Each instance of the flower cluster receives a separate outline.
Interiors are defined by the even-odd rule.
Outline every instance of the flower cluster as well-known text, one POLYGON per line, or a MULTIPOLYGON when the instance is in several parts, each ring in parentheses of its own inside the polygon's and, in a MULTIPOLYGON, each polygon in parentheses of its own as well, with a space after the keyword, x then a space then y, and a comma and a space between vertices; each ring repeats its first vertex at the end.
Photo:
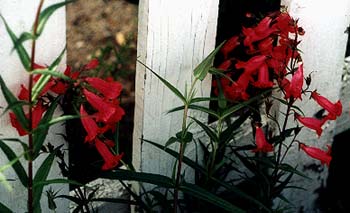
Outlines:
MULTIPOLYGON (((289 107, 286 117, 292 112, 291 107, 298 99, 302 100, 302 95, 312 94, 309 96, 328 113, 320 119, 312 117, 304 117, 294 111, 295 119, 302 125, 316 131, 319 137, 322 133, 322 126, 329 120, 334 120, 342 113, 342 105, 340 101, 333 103, 315 91, 309 91, 309 86, 311 82, 311 77, 305 78, 302 59, 298 51, 298 46, 300 41, 297 37, 305 34, 304 29, 298 26, 298 22, 291 17, 288 13, 278 12, 269 15, 260 20, 259 24, 249 27, 243 27, 241 35, 235 36, 229 39, 221 49, 221 53, 224 60, 217 68, 221 70, 226 74, 226 78, 221 78, 214 83, 214 92, 218 94, 220 89, 227 99, 233 102, 244 101, 264 90, 268 89, 279 88, 283 95, 284 101, 289 107)), ((270 144, 266 138, 264 133, 258 124, 255 128, 255 134, 256 148, 253 152, 270 152, 274 151, 273 144, 270 144)), ((328 165, 331 158, 330 151, 326 152, 317 148, 311 147, 301 144, 300 147, 305 153, 312 157, 324 162, 328 165)))
MULTIPOLYGON (((81 122, 87 134, 84 141, 94 145, 104 160, 104 165, 102 166, 102 170, 108 170, 116 167, 124 154, 114 155, 111 148, 114 146, 114 141, 105 138, 103 134, 109 131, 115 132, 116 127, 116 123, 120 121, 125 113, 123 109, 120 107, 118 99, 122 90, 122 85, 111 78, 103 79, 96 77, 85 77, 80 74, 84 71, 95 69, 98 65, 98 60, 93 59, 80 71, 76 72, 72 72, 71 67, 67 67, 64 73, 65 76, 69 77, 72 81, 64 81, 66 80, 51 77, 45 86, 41 91, 38 100, 32 110, 32 129, 36 128, 40 122, 47 108, 49 101, 48 96, 55 96, 64 94, 70 87, 74 87, 76 91, 80 91, 81 95, 85 100, 80 105, 81 122), (86 111, 93 112, 90 114, 86 111)), ((11 124, 16 128, 20 136, 28 134, 28 131, 21 126, 14 113, 10 113, 11 124)), ((29 99, 29 93, 27 88, 22 84, 18 99, 28 101, 29 99)), ((34 83, 36 83, 42 75, 39 74, 34 77, 34 83)), ((38 65, 34 69, 47 69, 45 67, 38 65)), ((29 113, 26 114, 28 119, 29 113)))

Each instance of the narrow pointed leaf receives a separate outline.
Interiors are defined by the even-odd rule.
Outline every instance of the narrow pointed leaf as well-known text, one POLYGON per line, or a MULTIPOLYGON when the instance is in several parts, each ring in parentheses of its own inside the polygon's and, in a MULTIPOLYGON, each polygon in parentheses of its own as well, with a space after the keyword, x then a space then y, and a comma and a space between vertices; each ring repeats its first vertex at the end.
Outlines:
POLYGON ((3 110, 2 114, 0 116, 3 116, 5 114, 10 110, 14 109, 15 108, 20 108, 26 105, 30 105, 29 104, 28 102, 19 100, 19 101, 14 102, 8 105, 5 110, 3 110))
POLYGON ((214 194, 209 192, 198 186, 194 184, 187 183, 183 183, 179 186, 180 190, 187 194, 191 195, 195 197, 210 203, 214 205, 230 212, 239 213, 244 213, 245 211, 239 208, 227 201, 219 197, 214 194))
MULTIPOLYGON (((50 153, 43 162, 40 167, 37 171, 33 180, 33 185, 35 185, 44 181, 46 181, 47 178, 53 163, 55 156, 55 154, 54 153, 50 153)), ((33 201, 33 205, 35 209, 40 209, 40 201, 42 194, 44 186, 45 185, 41 185, 34 188, 33 189, 33 196, 34 200, 33 201)))
POLYGON ((80 116, 78 115, 62 115, 64 116, 60 116, 56 118, 52 118, 52 119, 45 123, 39 124, 37 128, 34 130, 36 131, 47 128, 58 123, 63 122, 69 120, 80 118, 80 116))
POLYGON ((214 101, 218 101, 218 98, 214 97, 198 97, 191 99, 191 100, 190 104, 198 102, 205 102, 214 101))
POLYGON ((37 28, 37 36, 40 36, 44 29, 45 25, 52 14, 58 9, 64 6, 69 3, 73 2, 72 0, 70 1, 66 1, 55 4, 50 6, 42 11, 39 16, 39 20, 37 28))
POLYGON ((224 73, 224 70, 222 70, 214 68, 210 68, 209 73, 220 76, 221 77, 228 79, 230 82, 234 83, 234 81, 228 76, 224 73))
POLYGON ((15 42, 13 49, 14 50, 16 50, 20 44, 21 46, 25 41, 29 40, 33 40, 37 38, 32 34, 28 32, 23 32, 15 42))
POLYGON ((90 200, 93 202, 105 202, 120 203, 133 205, 137 205, 139 204, 135 201, 129 200, 130 199, 114 198, 94 198, 90 200))
POLYGON ((33 186, 34 188, 38 187, 42 187, 47 185, 56 184, 70 184, 80 186, 84 185, 76 181, 72 180, 70 180, 61 178, 59 179, 55 179, 47 180, 36 182, 35 183, 33 186))
POLYGON ((15 104, 19 102, 15 96, 13 94, 8 88, 5 83, 2 77, 0 75, 0 83, 1 89, 5 99, 9 106, 11 106, 13 112, 16 116, 17 119, 21 125, 23 129, 28 130, 28 121, 23 110, 22 106, 15 104))
MULTIPOLYGON (((41 92, 49 81, 50 81, 52 74, 42 74, 39 79, 35 84, 32 89, 32 101, 35 102, 35 101, 39 96, 41 92)), ((49 67, 48 69, 43 69, 47 71, 47 70, 50 72, 58 72, 56 71, 55 71, 58 65, 61 61, 65 52, 66 48, 64 48, 61 52, 60 54, 55 60, 49 67)))
POLYGON ((169 82, 163 78, 159 75, 146 65, 142 62, 138 60, 138 62, 142 64, 142 65, 146 67, 145 68, 154 74, 158 79, 162 81, 164 85, 170 89, 175 95, 181 99, 184 104, 187 102, 186 99, 180 91, 169 82))
MULTIPOLYGON (((36 158, 42 146, 45 141, 49 128, 49 126, 44 127, 46 128, 41 128, 33 130, 33 139, 34 143, 33 152, 33 157, 36 158)), ((48 109, 42 118, 38 126, 42 126, 49 122, 51 120, 58 105, 60 98, 58 97, 53 101, 48 109)))
POLYGON ((18 41, 17 37, 11 29, 2 15, 0 13, 0 17, 3 21, 5 25, 7 32, 9 35, 12 41, 16 51, 20 59, 22 64, 27 71, 28 71, 31 69, 31 65, 30 58, 26 50, 22 44, 20 44, 16 45, 17 39, 18 41))
POLYGON ((39 70, 35 70, 30 73, 35 74, 48 75, 53 77, 57 77, 63 80, 70 81, 72 81, 72 79, 60 72, 55 71, 47 69, 37 69, 39 70))
MULTIPOLYGON (((23 186, 27 187, 28 181, 28 177, 26 172, 20 161, 16 161, 12 166, 18 177, 23 186)), ((0 147, 8 159, 10 161, 12 161, 19 158, 17 156, 10 147, 2 140, 0 140, 0 147)))
MULTIPOLYGON (((254 198, 247 194, 241 191, 241 190, 234 186, 226 183, 211 176, 210 179, 214 181, 216 183, 223 187, 227 190, 234 193, 239 196, 248 200, 263 208, 269 212, 270 212, 268 208, 266 207, 260 202, 254 198)), ((195 170, 203 174, 208 177, 210 177, 209 176, 206 170, 197 163, 191 159, 185 156, 183 156, 183 162, 195 170)), ((161 145, 151 141, 144 139, 142 140, 164 151, 172 156, 177 159, 179 158, 179 154, 175 151, 171 149, 165 147, 161 145)))
POLYGON ((202 128, 212 141, 217 142, 218 142, 218 138, 215 132, 206 124, 205 124, 194 117, 191 117, 191 119, 192 119, 202 128))
POLYGON ((223 46, 224 42, 223 42, 204 59, 194 70, 194 74, 195 78, 196 78, 202 81, 204 80, 213 64, 215 57, 215 56, 222 46, 223 46))
POLYGON ((125 170, 113 170, 115 171, 110 171, 101 173, 99 177, 104 178, 122 180, 136 181, 148 183, 157 185, 158 186, 168 188, 173 188, 174 184, 172 180, 168 177, 163 175, 140 172, 136 172, 125 170))
POLYGON ((13 211, 11 210, 6 206, 0 202, 0 212, 3 213, 13 213, 13 211))

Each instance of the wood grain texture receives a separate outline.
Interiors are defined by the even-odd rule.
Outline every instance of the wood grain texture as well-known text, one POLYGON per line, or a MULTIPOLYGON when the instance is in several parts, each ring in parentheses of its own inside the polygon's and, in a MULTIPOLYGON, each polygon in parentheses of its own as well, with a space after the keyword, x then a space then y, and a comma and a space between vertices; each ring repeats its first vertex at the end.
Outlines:
MULTIPOLYGON (((42 35, 37 44, 37 58, 36 62, 40 64, 50 64, 59 54, 66 45, 66 39, 65 9, 61 8, 50 18, 42 35)), ((20 85, 27 82, 27 76, 15 52, 11 53, 12 43, 5 29, 2 21, 0 21, 0 62, 1 64, 0 73, 13 93, 18 94, 20 85)), ((24 31, 30 31, 34 20, 36 9, 40 0, 0 0, 0 12, 8 22, 8 23, 17 36, 24 31)), ((7 192, 5 188, 0 185, 0 201, 6 204, 15 212, 24 212, 26 208, 26 192, 24 188, 18 181, 10 182, 14 189, 12 192, 7 192)), ((9 117, 6 115, 1 117, 0 122, 0 129, 1 137, 18 137, 17 132, 10 126, 9 117)), ((47 140, 56 145, 60 145, 64 142, 61 136, 55 134, 63 132, 62 126, 57 125, 50 129, 47 140)), ((57 212, 68 212, 68 202, 60 198, 57 203, 58 208, 57 212)), ((55 164, 51 171, 49 178, 61 178, 59 167, 55 164)), ((60 193, 64 194, 68 194, 68 185, 58 185, 52 187, 56 190, 60 189, 60 193)), ((47 198, 43 194, 41 203, 43 212, 49 212, 47 205, 47 198)), ((12 179, 18 179, 12 169, 8 169, 5 173, 6 177, 12 179)), ((3 165, 9 161, 7 159, 0 150, 0 165, 3 165)), ((61 0, 51 0, 45 2, 44 7, 45 8, 54 3, 61 2, 61 0)), ((0 106, 5 107, 7 106, 1 92, 0 99, 0 106)), ((22 153, 22 147, 14 145, 12 146, 18 154, 22 153)), ((43 154, 35 165, 35 169, 39 167, 39 162, 46 157, 43 154)), ((61 71, 65 66, 66 60, 62 59, 61 71)), ((29 52, 30 46, 30 42, 26 42, 26 47, 29 52)), ((27 167, 25 161, 22 162, 25 168, 27 167)), ((26 141, 26 137, 21 138, 26 141)))
MULTIPOLYGON (((157 0, 147 1, 140 1, 140 17, 139 34, 138 59, 144 63, 161 76, 169 81, 183 92, 186 84, 189 86, 192 78, 192 70, 214 49, 218 9, 218 0, 195 0, 187 1, 183 0, 175 1, 157 0)), ((169 114, 165 113, 172 108, 181 104, 178 98, 173 94, 153 75, 138 63, 137 69, 136 90, 135 124, 134 137, 134 151, 133 160, 140 170, 144 171, 170 175, 172 170, 173 159, 162 152, 149 145, 140 142, 141 137, 164 145, 167 139, 172 136, 181 129, 181 112, 169 114)), ((211 87, 211 80, 208 76, 197 89, 197 96, 209 96, 211 87)), ((207 121, 206 115, 200 115, 202 121, 207 121)))
MULTIPOLYGON (((341 79, 347 40, 347 35, 345 31, 350 22, 350 2, 347 0, 330 1, 308 0, 292 0, 281 2, 287 6, 292 17, 299 18, 299 25, 305 29, 306 33, 301 39, 302 41, 299 47, 301 49, 304 66, 304 75, 306 76, 313 71, 312 76, 311 90, 317 89, 318 92, 329 99, 334 102, 338 100, 342 83, 341 79)), ((315 160, 311 159, 303 153, 298 151, 296 145, 288 160, 291 163, 301 165, 297 167, 312 179, 312 181, 305 180, 304 178, 296 176, 294 180, 297 186, 303 187, 307 191, 299 190, 292 190, 286 193, 286 197, 299 208, 303 208, 304 212, 313 212, 315 207, 313 202, 319 195, 314 191, 322 186, 320 185, 326 181, 328 169, 315 160), (319 165, 315 171, 309 168, 313 164, 319 165)), ((315 133, 305 128, 298 137, 299 140, 311 146, 316 146, 325 149, 327 144, 331 144, 335 129, 335 122, 331 121, 326 124, 322 136, 318 139, 315 133)), ((321 109, 314 101, 304 97, 303 101, 298 103, 304 112, 306 116, 312 116, 321 109)))

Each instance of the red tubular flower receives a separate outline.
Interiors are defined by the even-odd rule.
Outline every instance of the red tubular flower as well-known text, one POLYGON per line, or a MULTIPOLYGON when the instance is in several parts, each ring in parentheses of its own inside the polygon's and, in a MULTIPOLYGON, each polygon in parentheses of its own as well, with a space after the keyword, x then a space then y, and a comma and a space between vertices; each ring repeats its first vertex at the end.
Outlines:
POLYGON ((105 143, 104 143, 98 139, 95 140, 95 145, 97 150, 100 154, 104 160, 104 165, 102 166, 102 170, 108 170, 112 169, 118 165, 123 156, 123 153, 119 155, 113 155, 105 143))
POLYGON ((227 60, 225 61, 218 66, 218 69, 225 70, 226 70, 230 67, 232 63, 231 60, 227 60))
MULTIPOLYGON (((34 129, 37 127, 41 120, 42 116, 46 110, 46 109, 40 102, 33 108, 32 115, 32 129, 34 129)), ((20 136, 23 136, 28 134, 28 130, 27 132, 18 121, 14 113, 10 112, 12 113, 9 113, 11 125, 16 128, 17 131, 20 136)), ((28 120, 29 117, 29 113, 25 115, 28 120)))
POLYGON ((92 61, 91 59, 87 65, 85 65, 84 69, 87 70, 93 69, 98 68, 96 67, 100 64, 99 63, 98 59, 92 59, 92 61))
POLYGON ((28 101, 29 99, 29 92, 27 88, 22 84, 21 83, 21 88, 20 92, 17 97, 19 98, 17 99, 24 100, 28 101))
POLYGON ((228 56, 228 54, 240 44, 239 39, 239 37, 238 36, 234 36, 230 38, 222 47, 220 51, 223 53, 225 60, 228 56))
POLYGON ((252 43, 263 39, 267 37, 276 31, 275 27, 271 26, 270 26, 272 19, 269 17, 265 17, 265 18, 260 21, 260 22, 256 27, 252 28, 243 28, 243 34, 246 36, 244 40, 244 45, 249 47, 251 51, 253 48, 252 43))
POLYGON ((295 98, 299 98, 300 100, 302 99, 301 96, 302 88, 304 80, 303 69, 303 64, 300 64, 297 71, 294 74, 291 80, 290 87, 289 89, 290 93, 286 93, 286 98, 290 98, 291 96, 295 98))
POLYGON ((256 87, 261 88, 271 88, 274 84, 271 80, 270 82, 269 75, 268 67, 265 63, 259 68, 258 77, 258 81, 257 81, 252 84, 256 87))
POLYGON ((260 127, 256 126, 255 140, 257 148, 251 151, 256 152, 272 152, 274 150, 272 145, 268 143, 265 136, 263 131, 260 127))
POLYGON ((114 81, 110 82, 105 81, 100 78, 94 77, 89 77, 84 80, 88 83, 95 89, 102 94, 103 94, 103 96, 109 99, 113 99, 117 98, 120 94, 122 90, 122 85, 118 82, 114 81))
POLYGON ((247 74, 252 74, 265 62, 266 58, 266 56, 264 55, 258 55, 251 58, 246 62, 244 62, 240 61, 235 64, 236 68, 239 69, 244 68, 245 72, 247 72, 247 74))
POLYGON ((333 120, 335 120, 337 116, 340 116, 342 112, 342 105, 340 101, 340 100, 334 104, 326 98, 320 95, 315 91, 314 90, 311 94, 311 97, 322 107, 327 111, 329 112, 328 119, 333 120))
POLYGON ((267 38, 263 40, 264 41, 259 42, 258 47, 259 51, 263 54, 270 54, 272 52, 273 44, 274 40, 270 37, 267 38))
POLYGON ((301 143, 300 142, 299 146, 306 154, 315 159, 320 160, 322 164, 327 164, 325 165, 329 166, 332 159, 331 153, 331 149, 329 145, 328 147, 327 145, 328 149, 329 150, 325 151, 315 147, 306 146, 305 144, 301 143))
POLYGON ((92 117, 88 115, 83 106, 82 104, 80 107, 80 111, 81 119, 80 117, 83 126, 86 131, 87 134, 85 138, 85 142, 92 142, 97 136, 100 132, 99 133, 99 129, 96 123, 92 117))
POLYGON ((300 123, 309 128, 315 130, 318 136, 320 137, 322 133, 322 125, 327 121, 327 117, 326 117, 322 119, 321 120, 316 118, 310 117, 301 117, 299 114, 295 113, 295 117, 300 123))
POLYGON ((116 107, 102 99, 102 98, 91 92, 85 89, 83 89, 83 92, 87 100, 98 112, 96 115, 96 117, 97 121, 101 121, 106 123, 116 112, 116 107))

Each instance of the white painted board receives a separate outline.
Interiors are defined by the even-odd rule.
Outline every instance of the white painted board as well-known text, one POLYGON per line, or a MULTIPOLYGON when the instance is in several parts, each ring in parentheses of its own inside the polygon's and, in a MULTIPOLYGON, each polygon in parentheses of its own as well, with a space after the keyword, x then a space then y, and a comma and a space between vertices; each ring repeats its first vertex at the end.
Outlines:
MULTIPOLYGON (((65 9, 61 8, 50 18, 41 37, 37 42, 36 61, 39 64, 50 64, 60 53, 66 44, 66 24, 65 9)), ((0 74, 14 94, 18 94, 20 88, 20 84, 28 82, 27 76, 15 52, 11 53, 13 46, 2 21, 0 21, 0 74)), ((0 0, 0 12, 5 18, 17 36, 24 31, 30 31, 34 20, 37 7, 39 4, 39 0, 0 0)), ((0 201, 9 206, 15 212, 24 212, 26 208, 26 191, 19 181, 10 182, 14 189, 12 192, 9 192, 0 184, 0 201)), ((10 126, 9 117, 6 115, 0 118, 0 132, 5 137, 17 137, 17 132, 10 126)), ((57 125, 50 129, 48 139, 52 144, 59 145, 64 143, 62 137, 55 134, 63 132, 62 126, 57 125)), ((58 212, 69 212, 68 202, 62 199, 57 199, 58 212)), ((55 164, 50 173, 50 178, 62 178, 60 171, 55 161, 55 164)), ((53 189, 59 190, 63 194, 68 194, 68 185, 54 185, 53 189)), ((46 195, 43 195, 41 200, 43 212, 49 212, 47 205, 47 200, 46 195)), ((18 179, 12 169, 8 169, 5 173, 6 177, 10 179, 18 179)), ((0 150, 0 165, 3 165, 9 161, 7 159, 0 150)), ((61 1, 59 0, 46 0, 43 8, 61 1)), ((0 99, 0 106, 7 106, 1 92, 0 99)), ((13 145, 18 155, 22 152, 22 147, 13 145)), ((61 70, 65 68, 65 57, 62 61, 61 70)), ((29 53, 31 43, 27 41, 26 46, 29 53)), ((26 169, 27 165, 23 159, 23 165, 26 169)), ((39 164, 35 164, 35 168, 38 168, 39 164)), ((26 137, 21 138, 26 141, 26 137)), ((46 157, 42 155, 40 158, 46 157)))

